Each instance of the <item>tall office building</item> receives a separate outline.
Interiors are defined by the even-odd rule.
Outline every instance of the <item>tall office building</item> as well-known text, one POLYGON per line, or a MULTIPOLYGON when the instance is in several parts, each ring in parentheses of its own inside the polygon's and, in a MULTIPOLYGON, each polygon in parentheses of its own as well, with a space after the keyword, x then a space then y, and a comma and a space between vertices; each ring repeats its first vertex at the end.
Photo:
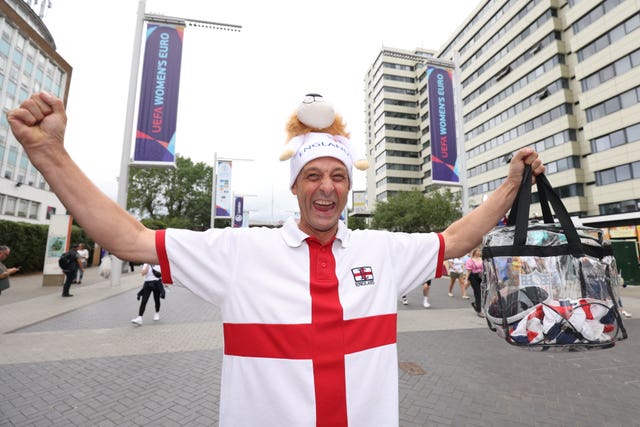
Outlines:
POLYGON ((459 67, 463 135, 457 135, 465 156, 469 208, 476 206, 505 179, 508 159, 521 147, 532 146, 543 155, 549 178, 571 214, 581 218, 583 223, 600 227, 640 225, 640 58, 640 5, 634 0, 488 0, 481 2, 439 51, 383 48, 365 76, 368 157, 372 167, 367 178, 367 199, 370 209, 397 191, 418 188, 426 192, 432 187, 431 178, 428 93, 424 72, 425 65, 434 62, 451 63, 454 59, 459 67))
MULTIPOLYGON (((411 51, 394 48, 383 48, 373 63, 365 77, 366 123, 366 141, 367 157, 371 166, 367 172, 367 207, 374 208, 377 201, 385 201, 398 192, 415 189, 428 190, 430 182, 431 163, 428 112, 428 98, 426 92, 426 63, 443 63, 434 57, 435 52, 422 49, 411 51)), ((446 62, 445 66, 453 66, 451 62, 446 62)))
POLYGON ((0 116, 0 219, 4 220, 37 223, 48 223, 48 219, 51 214, 65 214, 66 209, 50 189, 43 177, 31 164, 26 154, 11 133, 6 116, 8 111, 18 106, 34 92, 47 91, 65 100, 68 92, 72 68, 56 51, 54 40, 40 17, 27 2, 20 0, 0 0, 0 101, 2 105, 2 112, 0 116))

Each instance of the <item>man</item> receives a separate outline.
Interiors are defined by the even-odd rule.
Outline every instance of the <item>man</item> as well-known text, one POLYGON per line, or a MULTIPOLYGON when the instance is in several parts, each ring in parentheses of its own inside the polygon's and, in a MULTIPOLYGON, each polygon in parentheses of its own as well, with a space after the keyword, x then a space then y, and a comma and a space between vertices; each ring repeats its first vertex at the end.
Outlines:
POLYGON ((525 164, 530 164, 536 176, 545 170, 533 149, 523 149, 514 156, 504 183, 480 206, 441 233, 411 234, 364 230, 349 231, 339 218, 346 204, 350 187, 353 158, 325 132, 311 133, 291 159, 290 189, 299 202, 300 220, 289 219, 281 229, 215 229, 204 232, 171 229, 155 231, 145 227, 95 187, 71 159, 63 146, 66 118, 62 102, 48 93, 35 94, 7 116, 13 132, 35 165, 79 224, 101 245, 120 258, 161 265, 164 283, 178 283, 221 308, 225 341, 220 409, 220 425, 303 426, 388 426, 399 425, 396 334, 397 298, 427 280, 440 276, 442 260, 461 256, 473 248, 510 208, 519 188, 525 164))
POLYGON ((62 297, 74 297, 69 292, 71 284, 75 282, 76 275, 78 274, 78 271, 84 271, 84 267, 82 265, 82 260, 80 254, 78 253, 79 245, 77 244, 73 244, 68 252, 62 255, 62 257, 69 257, 70 261, 68 265, 62 266, 61 264, 61 268, 65 276, 65 281, 63 285, 62 297))
POLYGON ((20 267, 7 268, 4 263, 10 254, 10 248, 4 245, 0 245, 0 295, 3 290, 9 289, 10 285, 9 277, 14 274, 20 271, 20 267))

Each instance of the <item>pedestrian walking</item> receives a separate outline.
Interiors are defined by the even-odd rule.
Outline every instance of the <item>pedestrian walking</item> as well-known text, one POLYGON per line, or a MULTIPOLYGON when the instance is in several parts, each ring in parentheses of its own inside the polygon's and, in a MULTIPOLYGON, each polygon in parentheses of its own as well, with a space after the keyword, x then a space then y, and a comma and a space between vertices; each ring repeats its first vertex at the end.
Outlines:
POLYGON ((483 317, 481 302, 481 287, 483 268, 481 248, 475 248, 472 252, 470 258, 465 262, 466 276, 465 281, 471 285, 474 295, 474 300, 471 304, 478 317, 483 317))
POLYGON ((142 268, 141 273, 144 278, 143 288, 138 292, 137 297, 140 302, 138 316, 132 319, 131 322, 138 325, 143 325, 143 317, 148 300, 151 294, 153 294, 155 309, 153 320, 156 321, 160 320, 160 316, 161 298, 165 298, 165 290, 161 280, 161 273, 160 266, 145 263, 142 268))
MULTIPOLYGON (((621 315, 625 318, 632 318, 632 314, 626 310, 625 309, 623 305, 622 300, 620 296, 618 296, 618 308, 620 312, 621 315)), ((621 271, 618 273, 618 277, 619 283, 622 288, 626 288, 627 286, 622 276, 622 272, 621 271)))
MULTIPOLYGON (((424 283, 423 284, 423 307, 426 308, 430 308, 431 306, 428 300, 429 293, 431 284, 431 280, 429 280, 424 283)), ((402 295, 401 297, 401 301, 403 305, 407 305, 409 304, 407 295, 402 295)))
POLYGON ((449 297, 454 297, 453 289, 456 282, 458 282, 461 289, 461 297, 464 299, 469 299, 466 290, 468 286, 465 277, 465 262, 470 256, 466 255, 462 257, 453 258, 445 261, 445 266, 450 280, 448 294, 449 297))

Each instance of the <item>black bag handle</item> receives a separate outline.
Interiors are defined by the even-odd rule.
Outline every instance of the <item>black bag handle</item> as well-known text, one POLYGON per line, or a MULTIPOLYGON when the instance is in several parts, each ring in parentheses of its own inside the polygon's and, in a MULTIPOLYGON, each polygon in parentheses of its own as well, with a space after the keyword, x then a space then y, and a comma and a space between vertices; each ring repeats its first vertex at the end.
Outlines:
MULTIPOLYGON (((531 168, 525 167, 522 180, 517 194, 511 209, 510 210, 506 225, 509 226, 515 226, 521 201, 522 198, 524 200, 523 194, 526 192, 525 186, 527 182, 530 182, 531 176, 531 168)), ((527 206, 531 203, 527 201, 526 206, 527 206)), ((526 208, 528 211, 528 207, 526 208)))
MULTIPOLYGON (((519 210, 526 210, 528 219, 529 208, 531 201, 531 181, 532 171, 530 166, 526 165, 523 174, 523 178, 520 185, 520 188, 509 214, 507 225, 512 226, 516 225, 517 214, 519 210), (521 195, 526 195, 522 199, 521 203, 521 195)), ((554 219, 550 209, 548 200, 545 192, 540 190, 540 184, 537 180, 538 192, 544 223, 554 223, 554 219)))
MULTIPOLYGON (((553 217, 551 213, 550 204, 566 236, 571 255, 580 256, 584 255, 584 250, 576 229, 565 207, 560 198, 555 192, 544 174, 540 174, 536 178, 539 197, 545 223, 554 223, 553 217)), ((514 246, 525 246, 527 234, 529 215, 531 200, 531 184, 532 170, 530 165, 526 165, 518 194, 515 200, 508 218, 507 225, 515 225, 514 246)))
MULTIPOLYGON (((536 178, 536 184, 538 188, 539 201, 543 215, 544 221, 546 223, 550 223, 550 224, 554 223, 554 219, 549 206, 549 203, 546 192, 540 190, 540 181, 536 178)), ((552 189, 549 184, 551 191, 555 193, 552 189)))

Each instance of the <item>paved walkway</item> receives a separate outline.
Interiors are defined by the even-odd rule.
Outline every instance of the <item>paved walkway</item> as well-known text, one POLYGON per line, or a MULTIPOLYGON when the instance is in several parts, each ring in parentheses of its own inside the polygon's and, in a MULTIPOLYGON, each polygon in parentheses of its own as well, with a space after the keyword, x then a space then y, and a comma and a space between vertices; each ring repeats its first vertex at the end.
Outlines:
MULTIPOLYGON (((82 285, 72 287, 73 298, 61 298, 59 287, 42 287, 41 275, 11 277, 12 288, 0 294, 0 426, 208 426, 217 424, 222 341, 219 311, 182 288, 171 288, 162 304, 161 321, 152 322, 153 302, 148 305, 142 328, 129 322, 137 313, 136 293, 143 281, 138 271, 123 274, 120 286, 98 277, 97 268, 89 268, 82 285)), ((409 295, 409 306, 399 305, 400 419, 401 426, 543 426, 640 426, 640 321, 635 318, 624 321, 631 338, 608 350, 567 353, 529 351, 509 346, 486 327, 486 323, 474 315, 466 300, 446 296, 447 278, 433 281, 430 310, 422 308, 419 288, 409 295)), ((640 317, 640 287, 627 287, 622 293, 626 309, 640 317)))

